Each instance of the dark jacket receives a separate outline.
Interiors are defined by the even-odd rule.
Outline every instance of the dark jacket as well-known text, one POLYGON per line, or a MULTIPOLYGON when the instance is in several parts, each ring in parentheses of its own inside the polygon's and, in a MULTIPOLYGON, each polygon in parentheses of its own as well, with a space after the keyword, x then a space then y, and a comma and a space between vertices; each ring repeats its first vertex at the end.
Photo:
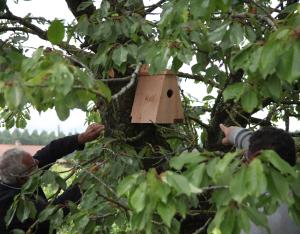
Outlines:
MULTIPOLYGON (((33 157, 39 161, 39 167, 44 169, 48 169, 46 165, 50 165, 60 158, 69 154, 77 150, 82 150, 85 146, 78 143, 78 135, 72 135, 74 136, 69 136, 55 140, 50 143, 37 152, 33 157)), ((20 192, 20 188, 13 186, 5 184, 1 182, 0 185, 0 234, 4 234, 9 233, 9 231, 17 228, 26 231, 33 224, 34 220, 28 220, 23 223, 21 223, 15 216, 9 227, 6 229, 4 218, 13 201, 15 195, 16 195, 20 192)), ((67 201, 71 201, 75 202, 79 200, 81 196, 79 188, 76 186, 72 186, 67 190, 52 203, 55 204, 61 204, 67 201)), ((37 191, 40 199, 34 199, 32 196, 32 201, 34 202, 36 209, 38 213, 40 212, 47 206, 48 202, 44 193, 41 188, 37 191)), ((38 225, 38 229, 34 233, 41 233, 45 234, 49 232, 49 225, 48 221, 38 225)))

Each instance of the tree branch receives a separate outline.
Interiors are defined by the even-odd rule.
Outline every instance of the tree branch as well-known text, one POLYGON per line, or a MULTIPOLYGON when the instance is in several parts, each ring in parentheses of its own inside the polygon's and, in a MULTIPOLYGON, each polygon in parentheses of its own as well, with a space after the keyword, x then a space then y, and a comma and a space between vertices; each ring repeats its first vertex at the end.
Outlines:
POLYGON ((0 32, 4 32, 13 31, 13 32, 20 31, 26 33, 36 34, 35 33, 35 32, 30 29, 22 27, 0 27, 0 32))
POLYGON ((177 74, 178 77, 183 78, 192 79, 196 81, 204 82, 213 86, 214 87, 218 87, 218 84, 212 80, 205 80, 203 76, 199 75, 195 75, 187 73, 179 72, 177 74))
POLYGON ((187 115, 186 118, 190 119, 198 124, 202 127, 206 129, 210 127, 209 126, 201 121, 200 119, 187 115))
POLYGON ((265 22, 275 31, 277 30, 277 26, 276 23, 273 18, 271 20, 269 17, 261 15, 248 13, 249 12, 242 12, 244 13, 240 13, 235 15, 230 16, 233 18, 238 18, 242 19, 249 18, 256 18, 265 22))
POLYGON ((8 9, 10 8, 6 8, 6 13, 0 16, 0 19, 5 19, 13 21, 15 21, 28 28, 32 30, 37 35, 41 38, 45 40, 47 40, 47 38, 46 31, 45 31, 33 24, 27 21, 25 17, 25 19, 17 16, 11 13, 12 12, 8 9))
POLYGON ((89 17, 95 12, 96 8, 91 1, 91 5, 90 5, 86 8, 83 10, 77 11, 79 5, 84 2, 89 2, 86 0, 65 0, 68 6, 68 7, 74 16, 75 18, 79 18, 80 16, 85 14, 89 17))
POLYGON ((161 0, 156 3, 150 6, 145 7, 147 8, 145 11, 146 14, 148 14, 155 10, 157 8, 162 6, 162 4, 166 2, 165 0, 161 0))
POLYGON ((136 78, 141 66, 141 63, 139 63, 136 67, 134 72, 132 73, 131 78, 127 85, 123 87, 120 91, 112 96, 112 100, 116 100, 117 99, 122 95, 129 89, 134 85, 136 78))

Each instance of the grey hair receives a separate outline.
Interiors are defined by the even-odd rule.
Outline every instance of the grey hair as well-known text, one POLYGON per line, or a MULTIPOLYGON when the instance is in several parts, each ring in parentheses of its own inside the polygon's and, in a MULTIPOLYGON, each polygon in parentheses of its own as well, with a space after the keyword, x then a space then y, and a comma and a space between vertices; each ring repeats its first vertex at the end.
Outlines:
POLYGON ((14 185, 18 184, 18 177, 22 176, 22 175, 27 168, 26 167, 22 162, 23 156, 27 154, 29 154, 28 153, 22 150, 15 148, 14 148, 4 152, 2 156, 0 156, 0 180, 5 183, 8 184, 14 185))

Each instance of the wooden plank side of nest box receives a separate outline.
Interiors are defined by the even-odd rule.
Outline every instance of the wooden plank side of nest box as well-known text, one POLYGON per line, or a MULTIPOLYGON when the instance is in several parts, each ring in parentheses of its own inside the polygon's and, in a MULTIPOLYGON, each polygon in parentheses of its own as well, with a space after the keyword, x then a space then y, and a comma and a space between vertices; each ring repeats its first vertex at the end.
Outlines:
POLYGON ((164 80, 164 75, 159 75, 151 76, 147 74, 144 70, 139 77, 136 91, 133 105, 131 114, 132 118, 131 123, 155 123, 159 105, 160 98, 163 86, 164 80))
POLYGON ((156 123, 172 123, 183 122, 184 117, 181 102, 180 96, 179 89, 176 76, 175 75, 170 73, 166 73, 163 86, 162 93, 160 97, 159 106, 158 113, 157 111, 156 123))

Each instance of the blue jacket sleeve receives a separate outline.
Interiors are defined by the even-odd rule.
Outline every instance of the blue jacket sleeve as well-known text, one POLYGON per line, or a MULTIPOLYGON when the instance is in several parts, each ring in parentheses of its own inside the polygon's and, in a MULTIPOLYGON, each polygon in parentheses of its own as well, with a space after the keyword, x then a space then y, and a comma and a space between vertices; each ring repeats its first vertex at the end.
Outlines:
POLYGON ((71 135, 73 136, 69 136, 54 140, 37 152, 33 157, 39 161, 39 168, 40 168, 55 162, 57 160, 75 151, 76 150, 80 150, 84 149, 84 145, 78 143, 78 135, 71 135))

